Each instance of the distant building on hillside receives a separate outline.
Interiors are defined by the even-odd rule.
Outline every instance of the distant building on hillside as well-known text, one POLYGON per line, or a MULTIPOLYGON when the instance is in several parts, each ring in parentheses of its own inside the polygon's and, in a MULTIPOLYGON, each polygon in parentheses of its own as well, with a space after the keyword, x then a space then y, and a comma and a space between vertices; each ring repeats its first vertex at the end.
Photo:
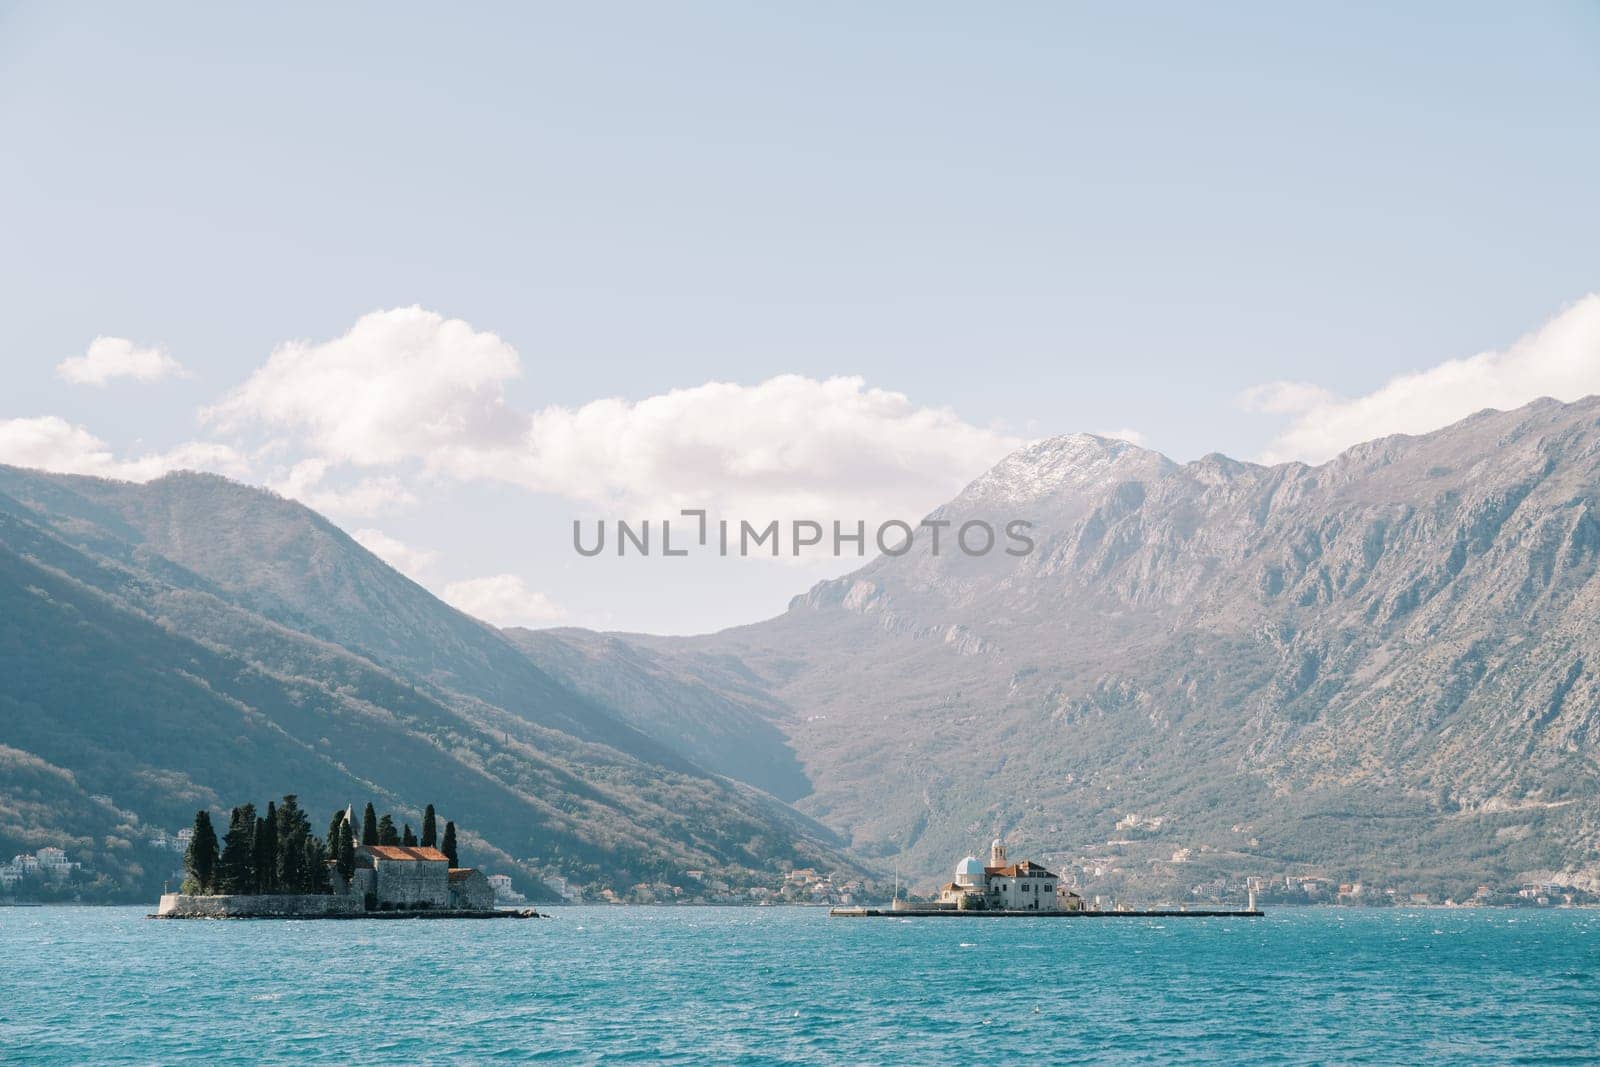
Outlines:
POLYGON ((9 889, 25 878, 44 877, 59 882, 67 881, 82 866, 78 861, 71 861, 63 849, 47 846, 39 849, 33 854, 16 854, 9 863, 0 866, 0 886, 9 889))
POLYGON ((35 856, 38 872, 58 881, 65 881, 74 869, 79 868, 79 864, 70 860, 63 849, 51 847, 37 849, 35 856))

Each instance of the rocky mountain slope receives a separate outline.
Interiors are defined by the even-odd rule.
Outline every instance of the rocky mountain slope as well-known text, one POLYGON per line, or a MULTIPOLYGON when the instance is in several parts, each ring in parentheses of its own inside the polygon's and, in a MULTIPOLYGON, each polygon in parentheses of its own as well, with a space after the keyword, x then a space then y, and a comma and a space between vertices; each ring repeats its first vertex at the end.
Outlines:
POLYGON ((1430 435, 1370 441, 1321 466, 1259 466, 1212 455, 1185 465, 1127 443, 1080 435, 1041 441, 1007 458, 932 516, 949 522, 1030 520, 1035 550, 1024 557, 917 548, 808 591, 777 619, 693 639, 493 629, 453 612, 303 507, 214 478, 182 474, 143 487, 0 468, 0 854, 61 832, 130 877, 145 865, 130 827, 89 798, 104 792, 171 826, 199 804, 299 789, 313 810, 372 794, 406 812, 451 797, 480 856, 598 884, 656 880, 695 866, 753 883, 790 864, 895 867, 930 884, 956 858, 998 832, 1025 854, 1076 872, 1087 892, 1184 893, 1248 875, 1312 875, 1454 896, 1546 877, 1597 887, 1600 861, 1600 399, 1480 414, 1430 435))
POLYGON ((766 794, 716 775, 540 670, 498 631, 456 612, 377 560, 331 524, 297 504, 211 476, 175 475, 144 486, 0 468, 0 784, 0 854, 60 843, 131 893, 147 893, 170 872, 172 862, 141 845, 146 828, 186 826, 195 809, 296 792, 313 813, 369 797, 419 823, 422 804, 432 801, 461 825, 466 855, 518 876, 534 894, 544 873, 623 891, 637 882, 681 881, 684 869, 703 869, 736 884, 772 884, 789 864, 853 870, 827 830, 766 794))
POLYGON ((783 733, 773 720, 783 715, 783 706, 735 658, 688 654, 666 656, 621 638, 572 628, 538 631, 511 627, 504 634, 536 664, 612 710, 636 728, 684 754, 699 765, 762 789, 788 802, 810 793, 811 784, 783 733))
POLYGON ((1428 436, 1373 440, 1321 466, 1259 466, 1214 455, 1184 465, 1126 443, 1080 435, 1042 441, 1009 457, 936 513, 939 519, 1032 520, 1036 550, 1028 557, 931 555, 926 544, 810 590, 777 619, 696 639, 626 637, 626 643, 661 660, 714 658, 757 680, 814 788, 799 806, 849 836, 860 854, 897 861, 929 878, 997 830, 1051 862, 1101 869, 1105 883, 1177 890, 1215 877, 1295 872, 1469 894, 1476 884, 1556 875, 1593 885, 1600 868, 1600 399, 1479 414, 1428 436))

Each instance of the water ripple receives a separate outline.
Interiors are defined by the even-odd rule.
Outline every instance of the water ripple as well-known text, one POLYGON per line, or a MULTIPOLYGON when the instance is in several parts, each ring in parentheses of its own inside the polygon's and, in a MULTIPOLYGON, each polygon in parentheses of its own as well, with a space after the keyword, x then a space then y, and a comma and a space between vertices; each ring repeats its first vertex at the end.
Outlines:
POLYGON ((145 921, 141 909, 0 909, 0 1061, 41 1063, 276 1062, 823 1063, 897 1064, 1021 1058, 1130 1064, 1593 1062, 1600 1036, 1600 915, 1588 911, 1494 912, 1279 910, 1262 920, 1067 921, 831 921, 818 909, 565 909, 554 921, 498 923, 182 923, 145 921))

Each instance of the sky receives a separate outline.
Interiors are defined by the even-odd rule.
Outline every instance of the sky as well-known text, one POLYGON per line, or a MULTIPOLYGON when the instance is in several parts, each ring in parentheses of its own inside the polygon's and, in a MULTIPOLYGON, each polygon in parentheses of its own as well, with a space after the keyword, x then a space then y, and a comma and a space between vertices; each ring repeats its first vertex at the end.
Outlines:
POLYGON ((1424 432, 1483 408, 1600 391, 1600 4, 1279 5, 631 4, 476 6, 464 12, 410 5, 0 5, 0 462, 142 481, 181 467, 216 471, 306 502, 443 598, 492 622, 689 633, 760 619, 859 559, 585 558, 573 550, 572 522, 673 517, 685 506, 750 519, 916 519, 1024 442, 1076 431, 1121 436, 1184 461, 1215 451, 1250 460, 1321 462, 1353 442, 1392 432, 1424 432))

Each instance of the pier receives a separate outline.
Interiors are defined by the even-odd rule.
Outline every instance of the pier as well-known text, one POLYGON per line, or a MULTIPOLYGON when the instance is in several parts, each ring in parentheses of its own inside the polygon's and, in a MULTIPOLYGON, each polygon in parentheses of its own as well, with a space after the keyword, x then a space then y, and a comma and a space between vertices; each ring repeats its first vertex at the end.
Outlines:
POLYGON ((929 908, 872 908, 855 906, 831 908, 829 912, 830 917, 857 918, 959 918, 963 919, 1004 918, 1090 919, 1099 918, 1201 918, 1264 917, 1264 911, 1255 908, 1237 909, 1187 909, 1065 910, 964 910, 929 908))

